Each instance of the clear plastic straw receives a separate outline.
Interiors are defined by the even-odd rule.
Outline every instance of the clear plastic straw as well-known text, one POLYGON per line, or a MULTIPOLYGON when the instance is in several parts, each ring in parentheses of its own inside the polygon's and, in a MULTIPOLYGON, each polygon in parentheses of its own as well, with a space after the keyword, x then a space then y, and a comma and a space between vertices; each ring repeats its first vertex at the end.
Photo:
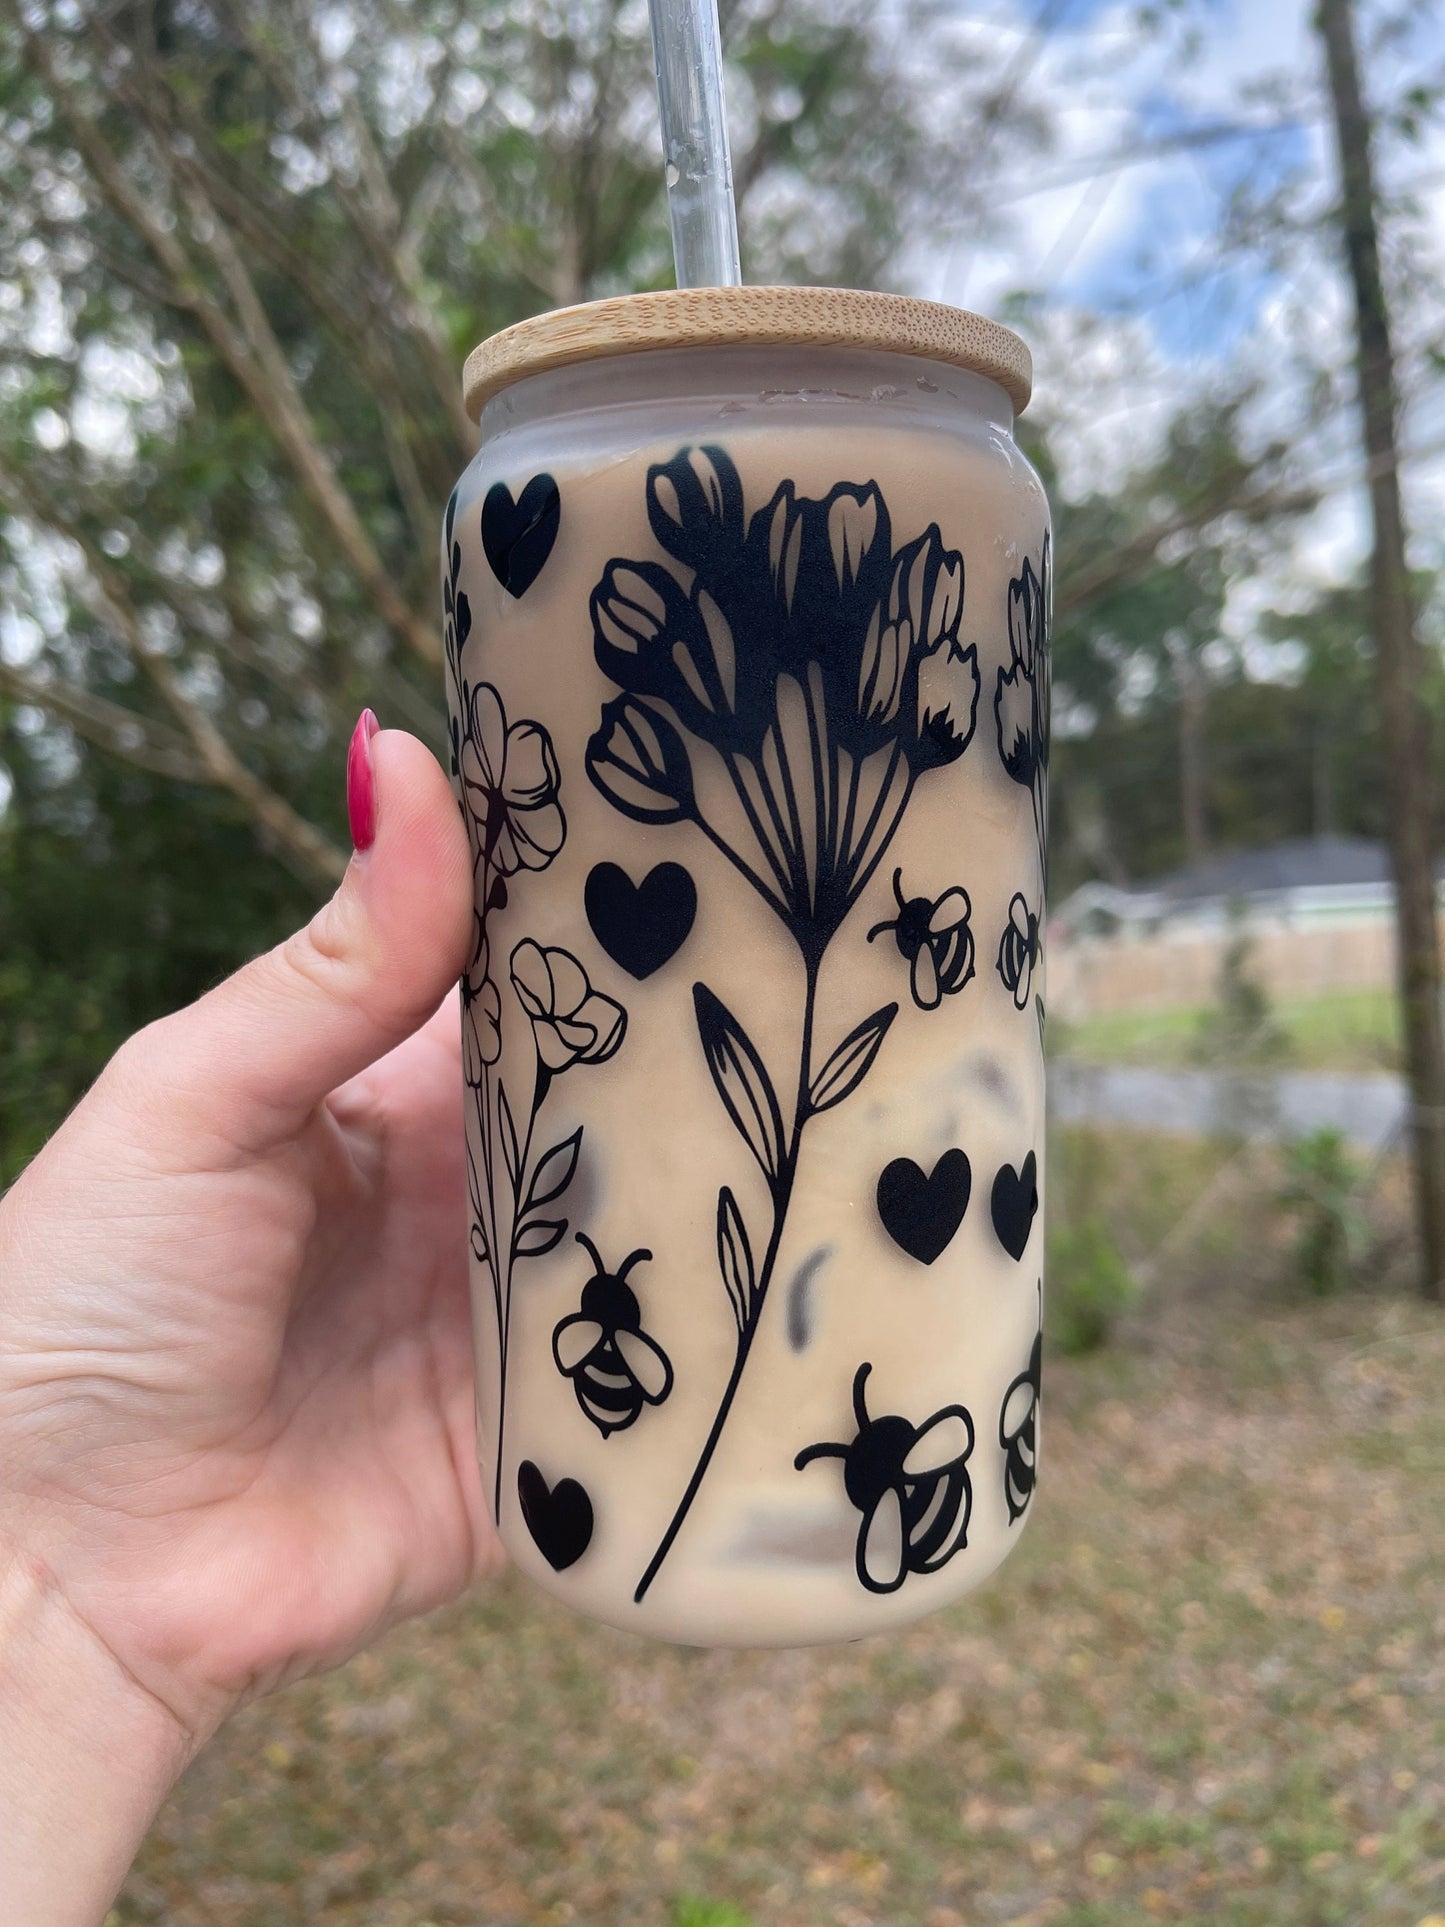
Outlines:
POLYGON ((649 0, 677 286, 682 287, 735 286, 741 279, 730 151, 726 124, 717 0, 649 0))

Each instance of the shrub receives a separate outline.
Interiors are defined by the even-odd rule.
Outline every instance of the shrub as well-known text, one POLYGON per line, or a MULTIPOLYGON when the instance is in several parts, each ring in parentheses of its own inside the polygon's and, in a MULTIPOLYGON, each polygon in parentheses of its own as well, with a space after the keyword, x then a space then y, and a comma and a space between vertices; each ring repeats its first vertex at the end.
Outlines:
POLYGON ((1326 1127, 1295 1140, 1287 1149, 1287 1176, 1280 1193, 1280 1205, 1295 1214, 1297 1223, 1294 1255, 1296 1271, 1317 1296, 1333 1295, 1349 1285, 1367 1234, 1366 1221, 1357 1201, 1363 1175, 1340 1130, 1326 1127))
POLYGON ((1194 1053, 1201 1061, 1230 1065, 1275 1062, 1289 1054, 1289 1038, 1274 1019, 1267 994, 1250 970, 1254 944, 1242 905, 1229 906, 1229 933, 1221 956, 1214 1003, 1200 1018, 1194 1053))
POLYGON ((693 1896, 684 1896, 674 1903, 671 1927, 752 1927, 750 1917, 728 1903, 711 1901, 693 1896))
POLYGON ((1049 1235, 1047 1256, 1049 1333, 1054 1344, 1065 1354, 1078 1355, 1098 1348, 1107 1341, 1119 1319, 1138 1301, 1139 1287, 1101 1214, 1093 1213, 1074 1224, 1056 1226, 1049 1235))

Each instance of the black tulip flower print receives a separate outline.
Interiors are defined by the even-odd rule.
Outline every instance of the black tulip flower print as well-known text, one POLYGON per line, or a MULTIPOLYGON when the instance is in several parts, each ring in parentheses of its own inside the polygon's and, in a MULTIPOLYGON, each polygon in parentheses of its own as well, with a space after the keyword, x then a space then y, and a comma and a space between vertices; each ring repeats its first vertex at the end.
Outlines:
POLYGON ((1035 1336, 1027 1368, 1012 1381, 1005 1394, 1000 1417, 999 1442, 1005 1453, 1004 1487, 1010 1527, 1021 1517, 1029 1505, 1036 1481, 1038 1411, 1041 1383, 1042 1331, 1035 1336))
POLYGON ((917 779, 963 754, 973 733, 979 687, 976 651, 959 647, 964 574, 961 554, 945 549, 936 525, 895 552, 888 509, 876 484, 841 484, 820 500, 799 496, 788 481, 748 520, 738 471, 722 449, 688 449, 648 472, 647 505, 652 529, 669 560, 613 560, 594 591, 591 604, 597 662, 622 693, 607 704, 586 753, 591 779, 622 813, 642 822, 693 821, 775 910, 806 955, 818 956, 865 886, 897 828, 917 779), (945 694, 930 708, 922 693, 924 667, 937 657, 951 665, 945 694), (701 772, 725 778, 698 789, 701 772))
POLYGON ((966 1545, 973 1491, 967 1465, 976 1440, 972 1418, 963 1405, 947 1406, 919 1425, 896 1413, 870 1417, 866 1405, 866 1383, 873 1367, 865 1362, 856 1372, 851 1395, 858 1432, 850 1443, 819 1443, 799 1452, 794 1463, 798 1471, 823 1458, 842 1459, 845 1494, 861 1516, 855 1551, 855 1574, 869 1592, 887 1594, 898 1590, 910 1574, 934 1573, 966 1545))
POLYGON ((1008 604, 1009 667, 998 671, 995 708, 1000 753, 1008 776, 1030 792, 1042 879, 1046 874, 1047 836, 1047 793, 1050 733, 1051 661, 1051 538, 1045 533, 1038 572, 1026 557, 1021 572, 1010 584, 1008 604))
POLYGON ((1033 975, 1040 953, 1039 918, 1030 909, 1023 895, 1017 892, 1010 902, 1008 923, 1001 938, 997 960, 998 974, 1018 1010, 1025 1010, 1030 997, 1033 975))
POLYGON ((594 1272, 583 1287, 579 1312, 562 1319, 553 1333, 553 1356, 559 1372, 571 1381, 580 1410, 605 1438, 634 1424, 646 1406, 662 1405, 673 1387, 673 1368, 665 1352, 643 1329, 641 1307, 628 1275, 653 1257, 647 1248, 630 1253, 612 1274, 587 1235, 579 1233, 575 1236, 593 1262, 594 1272))
MULTIPOLYGON (((499 690, 466 674, 466 649, 473 630, 470 606, 461 582, 462 562, 455 493, 447 508, 443 555, 446 661, 451 687, 451 766, 473 858, 475 917, 468 961, 461 982, 463 1067, 473 1126, 466 1136, 472 1255, 490 1279, 498 1347, 494 1516, 501 1517, 513 1284, 516 1266, 554 1251, 569 1227, 560 1205, 578 1169, 583 1135, 581 1126, 539 1150, 537 1125, 554 1079, 575 1067, 602 1064, 620 1048, 627 1028, 624 1009, 591 984, 584 967, 568 951, 524 938, 511 949, 507 978, 532 1042, 530 1102, 516 1106, 517 1079, 510 1069, 511 1089, 501 1074, 504 1029, 503 990, 493 969, 491 919, 509 906, 528 874, 548 869, 564 845, 567 833, 558 763, 550 733, 538 720, 510 718, 499 690)), ((534 1467, 532 1521, 541 1516, 546 1486, 534 1467)), ((552 1497, 571 1503, 567 1480, 552 1497)))
MULTIPOLYGON (((900 545, 877 483, 842 482, 817 499, 784 480, 749 517, 740 474, 726 451, 715 446, 685 449, 648 471, 645 508, 660 554, 610 561, 590 599, 596 661, 619 693, 606 702, 586 753, 590 780, 628 818, 651 825, 690 822, 753 889, 797 946, 803 982, 798 1061, 776 1082, 742 1021, 706 983, 693 986, 699 1041, 720 1100, 758 1166, 766 1216, 750 1231, 741 1188, 726 1182, 718 1190, 718 1263, 737 1327, 736 1354, 711 1427, 675 1512, 635 1593, 644 1596, 689 1512, 730 1412, 774 1274, 807 1123, 852 1095, 867 1075, 898 1012, 894 1003, 863 1017, 829 1052, 815 1052, 817 985, 824 954, 886 855, 918 783, 961 758, 973 738, 980 687, 976 649, 960 644, 965 564, 934 524, 900 545)), ((946 904, 914 979, 925 997, 960 987, 972 965, 966 899, 946 904)))
POLYGON ((893 888, 898 915, 874 925, 867 934, 869 943, 885 933, 893 934, 899 953, 910 964, 910 986, 913 1002, 921 1010, 937 1010, 944 996, 958 993, 975 975, 975 944, 970 926, 971 904, 967 891, 955 885, 935 900, 926 895, 905 896, 900 868, 893 875, 893 888))

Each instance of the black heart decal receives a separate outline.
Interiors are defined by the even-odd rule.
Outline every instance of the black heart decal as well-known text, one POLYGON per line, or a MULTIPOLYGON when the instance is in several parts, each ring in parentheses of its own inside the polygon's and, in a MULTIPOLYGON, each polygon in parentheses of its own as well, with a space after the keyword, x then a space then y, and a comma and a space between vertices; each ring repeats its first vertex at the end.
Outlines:
POLYGON ((1038 1207, 1037 1166, 1035 1153, 1030 1151, 1018 1172, 1009 1163, 1002 1166, 995 1177, 991 1197, 991 1212, 994 1228, 1002 1246, 1014 1260, 1021 1261, 1029 1239, 1032 1223, 1038 1207))
POLYGON ((518 1498, 524 1519, 537 1546, 553 1569, 560 1572, 575 1564, 586 1551, 593 1535, 594 1517, 592 1504, 584 1488, 575 1480, 566 1477, 551 1489, 536 1463, 524 1460, 519 1467, 517 1481, 518 1498))
POLYGON ((552 475, 542 472, 530 479, 515 502, 507 485, 499 481, 490 488, 482 505, 481 528, 484 552, 496 578, 513 597, 520 598, 534 582, 549 558, 560 524, 560 492, 552 475))
POLYGON ((616 863, 604 862, 591 869, 584 888, 587 919, 599 944, 611 959, 638 981, 647 978, 677 954, 692 929, 697 907, 697 892, 690 874, 675 861, 656 865, 638 885, 616 863))
POLYGON ((962 1150, 954 1147, 941 1156, 928 1175, 912 1160, 903 1156, 890 1162, 878 1179, 877 1202, 879 1214, 888 1235, 906 1252, 923 1264, 931 1265, 946 1248, 963 1222, 971 1191, 971 1172, 968 1158, 962 1150))

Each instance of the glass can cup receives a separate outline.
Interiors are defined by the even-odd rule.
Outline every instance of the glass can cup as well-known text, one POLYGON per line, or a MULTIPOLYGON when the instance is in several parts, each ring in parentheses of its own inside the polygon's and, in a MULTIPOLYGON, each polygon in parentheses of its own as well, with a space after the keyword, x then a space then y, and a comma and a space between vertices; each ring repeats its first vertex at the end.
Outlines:
POLYGON ((452 767, 473 850, 476 920, 461 1005, 480 1460, 503 1540, 519 1567, 588 1616, 671 1640, 718 1645, 791 1645, 857 1637, 943 1606, 991 1574, 1020 1534, 1034 1494, 1039 1419, 1044 1101, 1042 968, 1049 704, 1050 531, 1044 489, 1012 437, 1030 383, 1027 349, 1006 329, 933 303, 833 291, 734 289, 633 296, 541 317, 484 343, 467 364, 467 394, 483 438, 446 511, 443 570, 452 767))

